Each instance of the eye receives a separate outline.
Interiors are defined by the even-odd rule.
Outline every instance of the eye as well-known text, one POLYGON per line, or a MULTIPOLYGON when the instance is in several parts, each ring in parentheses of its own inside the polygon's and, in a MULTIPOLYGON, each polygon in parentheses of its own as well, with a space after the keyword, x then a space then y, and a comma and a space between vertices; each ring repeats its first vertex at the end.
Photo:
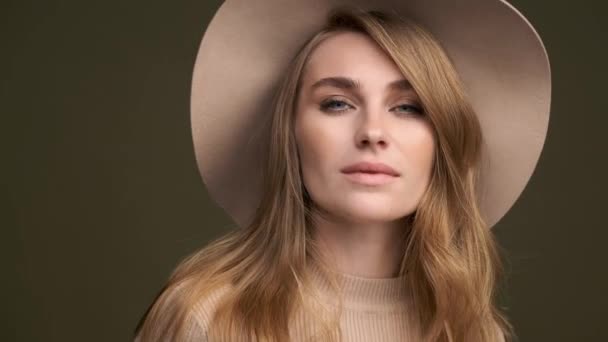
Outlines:
POLYGON ((321 103, 320 108, 322 111, 329 112, 340 112, 344 111, 349 107, 353 107, 344 101, 339 100, 334 98, 329 98, 331 99, 326 100, 321 103))
POLYGON ((415 105, 409 104, 403 104, 396 107, 395 108, 399 109, 398 112, 409 113, 413 113, 417 115, 421 115, 423 114, 423 110, 419 107, 415 105))
MULTIPOLYGON (((342 112, 348 109, 348 107, 352 107, 351 105, 344 101, 335 98, 331 98, 321 102, 320 109, 325 112, 342 112)), ((412 104, 404 104, 394 107, 396 111, 401 113, 408 114, 412 113, 416 115, 423 115, 423 110, 419 106, 412 104)))

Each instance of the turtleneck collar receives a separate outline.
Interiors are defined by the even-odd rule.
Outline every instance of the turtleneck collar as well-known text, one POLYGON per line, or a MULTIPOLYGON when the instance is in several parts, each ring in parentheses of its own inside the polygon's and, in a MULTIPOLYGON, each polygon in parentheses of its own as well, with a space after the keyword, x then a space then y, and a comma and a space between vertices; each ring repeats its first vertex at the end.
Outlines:
MULTIPOLYGON (((389 278, 366 278, 345 273, 333 270, 339 285, 341 284, 342 288, 343 308, 371 311, 401 311, 406 309, 407 292, 406 287, 405 276, 389 278)), ((338 299, 331 290, 329 281, 320 268, 316 263, 312 262, 309 265, 313 284, 319 291, 323 298, 326 302, 334 305, 338 304, 338 299)))

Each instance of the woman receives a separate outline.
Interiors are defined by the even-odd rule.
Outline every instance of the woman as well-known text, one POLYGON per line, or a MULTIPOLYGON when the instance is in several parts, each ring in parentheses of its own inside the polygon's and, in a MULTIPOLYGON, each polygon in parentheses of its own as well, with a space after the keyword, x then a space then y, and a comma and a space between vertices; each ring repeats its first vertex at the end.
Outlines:
MULTIPOLYGON (((193 89, 193 130, 200 167, 211 192, 243 227, 213 242, 180 263, 140 324, 137 339, 143 341, 477 341, 510 341, 513 329, 494 301, 501 265, 497 244, 489 228, 500 218, 520 193, 537 160, 544 136, 525 152, 494 143, 484 127, 453 62, 440 42, 425 28, 395 11, 377 11, 351 7, 332 10, 324 26, 304 44, 283 74, 280 66, 271 74, 240 74, 240 82, 271 91, 272 80, 259 76, 272 75, 281 82, 272 101, 272 115, 264 115, 264 97, 252 90, 237 95, 255 94, 257 108, 233 105, 230 112, 209 95, 199 104, 196 71, 193 89), (519 153, 525 179, 486 177, 484 164, 490 155, 505 153, 505 149, 519 153), (226 129, 219 134, 208 126, 203 135, 196 108, 204 108, 207 123, 216 122, 219 115, 209 108, 220 108, 233 117, 221 117, 226 129), (251 195, 243 185, 227 183, 225 173, 253 170, 247 182, 261 194, 251 195), (217 149, 246 134, 246 139, 259 139, 264 143, 238 146, 258 154, 217 149), (489 179, 500 179, 516 190, 515 196, 499 198, 489 179), (238 121, 245 109, 262 122, 260 132, 238 121), (255 162, 261 162, 263 186, 255 188, 255 162), (231 164, 242 158, 246 169, 231 164), (480 193, 492 200, 485 208, 480 193)), ((227 17, 238 14, 280 16, 294 11, 238 2, 226 3, 218 15, 227 17)), ((546 101, 532 110, 545 119, 534 123, 527 117, 508 120, 533 125, 536 132, 546 130, 548 115, 548 70, 533 82, 546 101)), ((206 75, 215 95, 228 93, 227 86, 214 82, 211 67, 206 75)), ((201 46, 196 68, 211 54, 214 41, 210 37, 205 50, 201 46)), ((217 34, 218 21, 207 30, 224 40, 235 32, 217 34)), ((254 49, 248 59, 264 66, 264 61, 254 49)), ((522 138, 529 144, 533 139, 517 130, 510 138, 522 138)), ((240 44, 260 44, 246 39, 240 38, 240 44)), ((226 76, 229 68, 217 68, 226 76)), ((239 99, 241 105, 256 102, 239 99)), ((278 58, 266 58, 279 65, 278 58)))

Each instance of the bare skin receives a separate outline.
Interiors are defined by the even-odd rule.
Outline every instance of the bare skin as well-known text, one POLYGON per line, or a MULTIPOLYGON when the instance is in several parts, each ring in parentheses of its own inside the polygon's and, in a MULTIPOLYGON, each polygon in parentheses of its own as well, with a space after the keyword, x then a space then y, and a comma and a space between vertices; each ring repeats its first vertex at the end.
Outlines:
POLYGON ((405 218, 415 211, 429 182, 433 163, 435 144, 431 123, 423 112, 418 97, 392 60, 368 37, 360 33, 342 32, 321 43, 312 54, 304 72, 297 107, 295 130, 304 182, 311 199, 328 214, 317 218, 314 238, 322 244, 340 272, 366 278, 389 278, 397 276, 404 249, 401 238, 406 229, 405 218), (384 184, 374 185, 360 182, 340 171, 343 167, 362 161, 386 164, 399 173, 384 184), (359 88, 348 83, 349 79, 359 84, 359 88), (324 78, 342 78, 336 79, 318 82, 324 78))

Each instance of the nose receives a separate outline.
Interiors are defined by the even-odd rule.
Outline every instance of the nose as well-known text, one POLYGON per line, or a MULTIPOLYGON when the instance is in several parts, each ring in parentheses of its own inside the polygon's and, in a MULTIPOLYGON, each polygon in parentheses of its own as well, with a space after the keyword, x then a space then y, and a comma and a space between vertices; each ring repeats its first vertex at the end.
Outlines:
POLYGON ((374 150, 380 148, 387 148, 387 139, 385 129, 382 122, 381 115, 370 114, 372 115, 363 115, 362 121, 357 130, 355 138, 357 147, 362 148, 370 148, 374 150))

